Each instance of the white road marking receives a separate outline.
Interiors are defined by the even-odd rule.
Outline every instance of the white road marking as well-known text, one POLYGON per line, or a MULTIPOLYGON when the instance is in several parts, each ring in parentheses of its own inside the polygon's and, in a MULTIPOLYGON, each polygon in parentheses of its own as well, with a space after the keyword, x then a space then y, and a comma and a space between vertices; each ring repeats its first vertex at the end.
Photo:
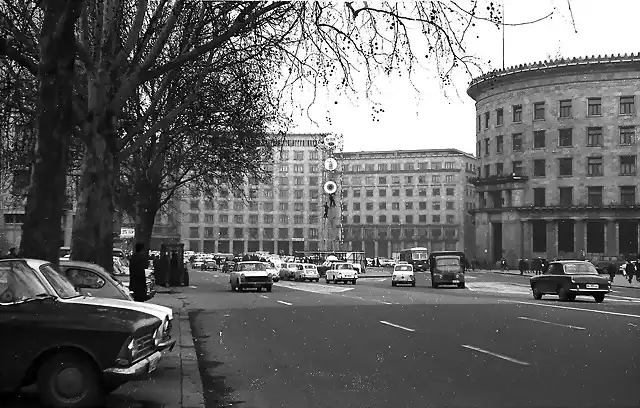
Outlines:
POLYGON ((577 326, 568 325, 557 323, 542 320, 521 316, 517 319, 525 320, 542 323, 569 328, 571 329, 582 330, 586 330, 586 328, 577 326))
POLYGON ((407 331, 411 332, 415 332, 415 329, 413 329, 398 325, 385 321, 380 321, 380 323, 393 327, 401 329, 407 331))
POLYGON ((292 303, 287 302, 279 300, 277 302, 288 306, 292 306, 292 303))
POLYGON ((514 359, 510 357, 488 351, 483 349, 468 345, 463 344, 462 347, 472 350, 490 355, 507 361, 526 366, 529 366, 530 364, 526 362, 514 359))
POLYGON ((531 294, 531 289, 525 285, 521 285, 508 283, 496 282, 467 282, 465 287, 471 291, 478 292, 482 292, 497 293, 506 294, 529 295, 531 294))
POLYGON ((365 301, 369 301, 381 303, 388 305, 393 305, 394 303, 383 301, 382 301, 378 299, 367 299, 362 297, 356 296, 339 295, 339 296, 346 297, 352 299, 356 299, 365 301))
POLYGON ((629 300, 636 301, 640 301, 640 298, 630 297, 626 296, 614 295, 608 295, 608 298, 612 298, 629 300))
POLYGON ((268 296, 264 295, 261 295, 259 296, 265 299, 268 299, 268 296))
POLYGON ((473 276, 465 276, 465 279, 477 279, 477 277, 473 276))
POLYGON ((291 289, 315 293, 320 294, 325 294, 342 293, 356 289, 353 287, 344 287, 332 286, 320 284, 303 283, 283 282, 278 282, 273 285, 291 289))
POLYGON ((547 304, 539 303, 518 301, 504 300, 499 300, 502 302, 519 304, 532 305, 536 306, 545 307, 555 308, 569 310, 589 312, 610 315, 627 317, 638 318, 640 319, 640 315, 607 311, 594 309, 588 309, 573 307, 564 306, 547 304))

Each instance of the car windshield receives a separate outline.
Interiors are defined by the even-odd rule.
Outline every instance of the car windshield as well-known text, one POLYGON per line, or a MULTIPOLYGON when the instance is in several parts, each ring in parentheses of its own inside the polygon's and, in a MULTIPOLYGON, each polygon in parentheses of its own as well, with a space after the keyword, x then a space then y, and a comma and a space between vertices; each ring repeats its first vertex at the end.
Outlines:
POLYGON ((50 264, 45 264, 40 267, 40 271, 44 276, 57 293, 60 298, 65 299, 76 297, 80 295, 76 290, 71 282, 70 282, 61 274, 50 264))
POLYGON ((265 265, 261 263, 248 263, 246 264, 239 264, 239 271, 266 271, 266 265, 265 265))
POLYGON ((349 264, 339 264, 337 267, 337 269, 353 269, 353 266, 349 264))
POLYGON ((317 269, 315 265, 305 265, 305 267, 304 265, 305 269, 315 269, 313 270, 317 269))
POLYGON ((413 252, 411 255, 412 259, 415 260, 427 260, 428 258, 428 253, 426 252, 413 252))
POLYGON ((436 265, 439 266, 460 266, 460 262, 459 258, 436 258, 436 265))
POLYGON ((587 263, 568 263, 564 265, 564 269, 566 274, 574 275, 575 274, 579 274, 598 275, 596 268, 591 264, 587 263))
POLYGON ((395 271, 412 271, 412 266, 410 265, 399 265, 395 267, 395 271))
POLYGON ((0 264, 0 303, 11 303, 20 302, 32 299, 36 299, 39 295, 52 295, 42 283, 39 279, 35 271, 29 267, 21 263, 13 263, 0 264))

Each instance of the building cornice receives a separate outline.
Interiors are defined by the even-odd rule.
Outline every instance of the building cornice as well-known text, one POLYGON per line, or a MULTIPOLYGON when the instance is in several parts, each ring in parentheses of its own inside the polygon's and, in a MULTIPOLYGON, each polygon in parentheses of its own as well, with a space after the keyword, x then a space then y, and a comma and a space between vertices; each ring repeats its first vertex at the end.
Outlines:
POLYGON ((418 158, 433 157, 448 157, 463 156, 474 161, 476 159, 473 155, 457 149, 420 149, 416 150, 399 150, 377 151, 365 151, 343 152, 336 153, 337 156, 343 159, 376 159, 399 158, 405 158, 414 157, 418 158))
POLYGON ((599 69, 610 71, 613 65, 619 67, 620 70, 627 69, 629 64, 634 65, 640 70, 640 53, 634 54, 625 54, 584 57, 562 58, 517 65, 501 69, 491 71, 472 80, 469 85, 466 93, 475 100, 483 87, 490 84, 494 85, 496 81, 500 80, 501 82, 520 81, 523 75, 531 74, 532 77, 542 74, 550 74, 563 71, 568 71, 577 68, 599 69))

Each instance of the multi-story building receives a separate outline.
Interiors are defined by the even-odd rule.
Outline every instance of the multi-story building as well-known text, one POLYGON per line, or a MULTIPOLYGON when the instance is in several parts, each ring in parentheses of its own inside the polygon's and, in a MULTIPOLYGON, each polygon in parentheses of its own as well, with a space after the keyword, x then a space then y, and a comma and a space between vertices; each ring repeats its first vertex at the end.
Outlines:
POLYGON ((548 61, 508 68, 474 79, 467 92, 476 102, 478 176, 475 181, 478 204, 475 213, 477 259, 494 262, 505 256, 512 265, 520 258, 545 257, 619 256, 638 253, 640 235, 637 168, 638 146, 638 98, 640 94, 640 55, 611 56, 548 61))
POLYGON ((290 254, 301 251, 318 251, 326 248, 326 231, 323 227, 322 208, 325 198, 322 192, 323 173, 322 168, 323 151, 316 146, 324 135, 314 134, 292 134, 286 136, 283 146, 274 150, 274 164, 266 165, 273 173, 272 184, 265 185, 250 180, 244 192, 249 201, 243 200, 241 195, 223 187, 214 201, 194 192, 183 205, 182 240, 188 249, 201 252, 242 253, 261 251, 290 254))
POLYGON ((362 251, 369 257, 389 257, 405 248, 419 246, 434 250, 463 250, 468 252, 473 250, 475 237, 470 212, 474 204, 473 186, 469 181, 475 173, 475 156, 454 149, 435 150, 347 152, 336 155, 342 165, 341 210, 343 246, 345 250, 362 251))

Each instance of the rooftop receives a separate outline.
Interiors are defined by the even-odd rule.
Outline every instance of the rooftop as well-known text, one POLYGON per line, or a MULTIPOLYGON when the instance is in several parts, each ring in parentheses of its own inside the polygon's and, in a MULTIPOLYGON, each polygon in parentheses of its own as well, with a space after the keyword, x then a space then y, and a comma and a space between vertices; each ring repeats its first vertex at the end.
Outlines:
POLYGON ((335 155, 345 158, 362 158, 387 157, 410 156, 422 157, 429 156, 464 156, 471 159, 476 159, 473 155, 460 150, 451 148, 452 149, 427 149, 405 150, 370 151, 340 152, 335 155))

